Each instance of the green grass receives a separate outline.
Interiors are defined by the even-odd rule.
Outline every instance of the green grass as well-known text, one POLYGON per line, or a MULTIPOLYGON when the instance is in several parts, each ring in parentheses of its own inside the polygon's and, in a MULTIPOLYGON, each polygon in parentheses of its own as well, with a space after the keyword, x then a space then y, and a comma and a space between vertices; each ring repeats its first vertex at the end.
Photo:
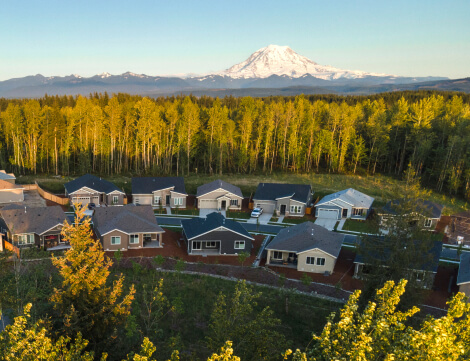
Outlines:
POLYGON ((197 209, 178 209, 172 208, 171 211, 172 215, 189 215, 198 216, 199 214, 199 210, 197 209))
POLYGON ((234 218, 245 219, 249 219, 250 217, 250 213, 248 212, 230 211, 228 211, 226 212, 227 218, 234 218))
POLYGON ((300 217, 284 218, 282 222, 283 223, 287 223, 298 224, 303 223, 308 221, 312 221, 313 223, 314 219, 311 217, 307 217, 303 216, 305 217, 300 217))
POLYGON ((346 231, 347 230, 356 232, 367 233, 377 233, 377 230, 373 221, 368 220, 366 221, 361 221, 357 220, 347 219, 342 229, 342 230, 346 231))
POLYGON ((279 218, 276 216, 272 216, 274 217, 271 217, 270 221, 268 221, 274 223, 278 221, 279 218))

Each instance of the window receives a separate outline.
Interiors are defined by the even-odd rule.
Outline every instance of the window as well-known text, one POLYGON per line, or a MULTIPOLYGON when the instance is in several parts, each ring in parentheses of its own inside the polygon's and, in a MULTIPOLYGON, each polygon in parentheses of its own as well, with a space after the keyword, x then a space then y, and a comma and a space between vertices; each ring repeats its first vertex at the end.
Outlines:
POLYGON ((245 249, 245 241, 235 241, 235 245, 234 248, 237 249, 245 249))
POLYGON ((317 266, 324 266, 325 264, 325 258, 317 258, 317 263, 316 261, 317 266))
POLYGON ((21 245, 34 244, 34 235, 32 234, 24 234, 18 236, 18 244, 21 245))
POLYGON ((201 246, 202 242, 198 241, 193 241, 193 245, 192 249, 195 250, 201 250, 202 247, 201 246))
POLYGON ((301 213, 302 211, 302 206, 291 206, 290 209, 290 213, 301 213))
POLYGON ((282 252, 277 251, 273 251, 272 256, 272 258, 277 260, 281 260, 283 259, 282 252))
POLYGON ((175 207, 177 205, 183 205, 183 198, 181 197, 177 197, 179 198, 174 198, 174 203, 175 207))
POLYGON ((426 219, 424 223, 424 226, 429 228, 430 226, 431 228, 432 223, 432 219, 426 219))
POLYGON ((425 276, 425 272, 422 272, 416 271, 416 279, 418 282, 422 282, 424 280, 425 276))
POLYGON ((139 242, 139 235, 137 234, 132 234, 130 235, 130 239, 129 243, 132 244, 138 244, 139 242))
POLYGON ((114 245, 120 245, 121 243, 121 237, 119 236, 112 236, 111 239, 111 244, 114 245))
POLYGON ((352 211, 353 211, 353 215, 356 216, 362 216, 364 212, 364 209, 360 208, 353 208, 352 211))
POLYGON ((216 248, 216 242, 214 241, 210 241, 206 242, 206 248, 216 248))
POLYGON ((161 196, 156 196, 155 194, 154 199, 154 204, 156 205, 160 205, 161 203, 161 196))
POLYGON ((306 257, 306 264, 314 265, 315 263, 315 257, 306 257))
POLYGON ((230 205, 233 206, 238 206, 238 199, 231 199, 230 201, 230 205))

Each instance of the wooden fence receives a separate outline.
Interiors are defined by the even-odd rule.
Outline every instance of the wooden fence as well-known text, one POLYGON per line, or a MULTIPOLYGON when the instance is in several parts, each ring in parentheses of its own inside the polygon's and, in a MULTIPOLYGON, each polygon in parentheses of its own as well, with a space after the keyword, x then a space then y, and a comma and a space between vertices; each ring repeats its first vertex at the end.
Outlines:
POLYGON ((4 240, 4 247, 5 249, 13 252, 16 253, 16 254, 19 259, 20 256, 20 252, 19 248, 15 246, 11 243, 6 240, 4 240))
POLYGON ((35 184, 27 184, 21 185, 24 189, 25 190, 37 190, 41 197, 42 197, 47 200, 57 203, 61 205, 66 205, 69 203, 69 199, 57 196, 44 190, 35 182, 35 184))

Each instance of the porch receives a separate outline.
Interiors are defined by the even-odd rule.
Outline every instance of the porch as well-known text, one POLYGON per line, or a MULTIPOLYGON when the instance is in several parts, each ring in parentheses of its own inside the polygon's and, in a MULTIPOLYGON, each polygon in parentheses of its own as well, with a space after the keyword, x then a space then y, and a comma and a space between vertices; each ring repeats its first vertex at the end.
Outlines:
POLYGON ((204 256, 209 255, 220 255, 221 253, 221 242, 219 241, 191 241, 191 250, 190 254, 193 255, 200 255, 204 256))
POLYGON ((293 252, 275 251, 271 250, 267 250, 267 260, 266 264, 269 265, 284 267, 297 269, 298 259, 297 254, 293 252))

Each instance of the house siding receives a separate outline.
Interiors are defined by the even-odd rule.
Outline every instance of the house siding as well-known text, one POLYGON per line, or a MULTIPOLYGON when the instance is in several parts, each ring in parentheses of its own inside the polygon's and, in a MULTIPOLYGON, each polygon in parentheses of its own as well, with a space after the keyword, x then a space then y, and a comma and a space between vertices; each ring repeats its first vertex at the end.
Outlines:
POLYGON ((170 206, 172 208, 186 208, 186 202, 187 196, 174 192, 169 189, 163 190, 157 190, 150 194, 137 195, 133 195, 133 203, 141 205, 151 205, 154 207, 160 206, 160 204, 155 203, 154 200, 156 196, 160 197, 162 207, 170 206), (179 198, 183 198, 183 204, 181 205, 175 206, 174 198, 179 198), (167 205, 166 200, 167 196, 170 196, 170 203, 167 205))
POLYGON ((114 194, 110 194, 106 195, 106 201, 108 205, 123 205, 124 203, 124 195, 120 193, 112 193, 114 194), (118 197, 118 201, 117 203, 113 203, 113 199, 115 196, 118 197))
POLYGON ((244 236, 228 231, 214 231, 209 233, 208 233, 192 239, 188 241, 188 250, 190 254, 192 251, 192 241, 220 241, 220 254, 235 255, 242 252, 247 252, 251 254, 252 244, 252 240, 244 236), (245 249, 235 249, 235 241, 245 241, 245 249))
POLYGON ((470 283, 467 283, 459 285, 459 292, 463 292, 466 296, 470 298, 470 283))
MULTIPOLYGON (((108 251, 127 250, 129 247, 129 235, 126 234, 120 231, 116 230, 106 234, 106 235, 100 237, 103 246, 103 250, 108 251), (121 244, 119 245, 112 245, 111 242, 111 237, 113 237, 114 236, 120 236, 121 238, 121 244)), ((141 241, 138 245, 142 245, 141 241)))
POLYGON ((302 272, 319 273, 330 272, 328 273, 332 274, 336 263, 336 258, 319 250, 311 250, 313 251, 304 252, 298 255, 298 259, 297 270, 302 272), (306 264, 307 257, 312 257, 319 258, 317 257, 325 258, 325 265, 322 266, 306 264))
POLYGON ((221 205, 221 201, 216 199, 222 196, 227 196, 227 204, 226 209, 241 209, 241 206, 243 198, 235 195, 222 189, 223 190, 214 191, 203 195, 198 198, 198 208, 202 209, 213 208, 218 209, 221 205), (230 206, 230 199, 238 199, 238 206, 230 206))

